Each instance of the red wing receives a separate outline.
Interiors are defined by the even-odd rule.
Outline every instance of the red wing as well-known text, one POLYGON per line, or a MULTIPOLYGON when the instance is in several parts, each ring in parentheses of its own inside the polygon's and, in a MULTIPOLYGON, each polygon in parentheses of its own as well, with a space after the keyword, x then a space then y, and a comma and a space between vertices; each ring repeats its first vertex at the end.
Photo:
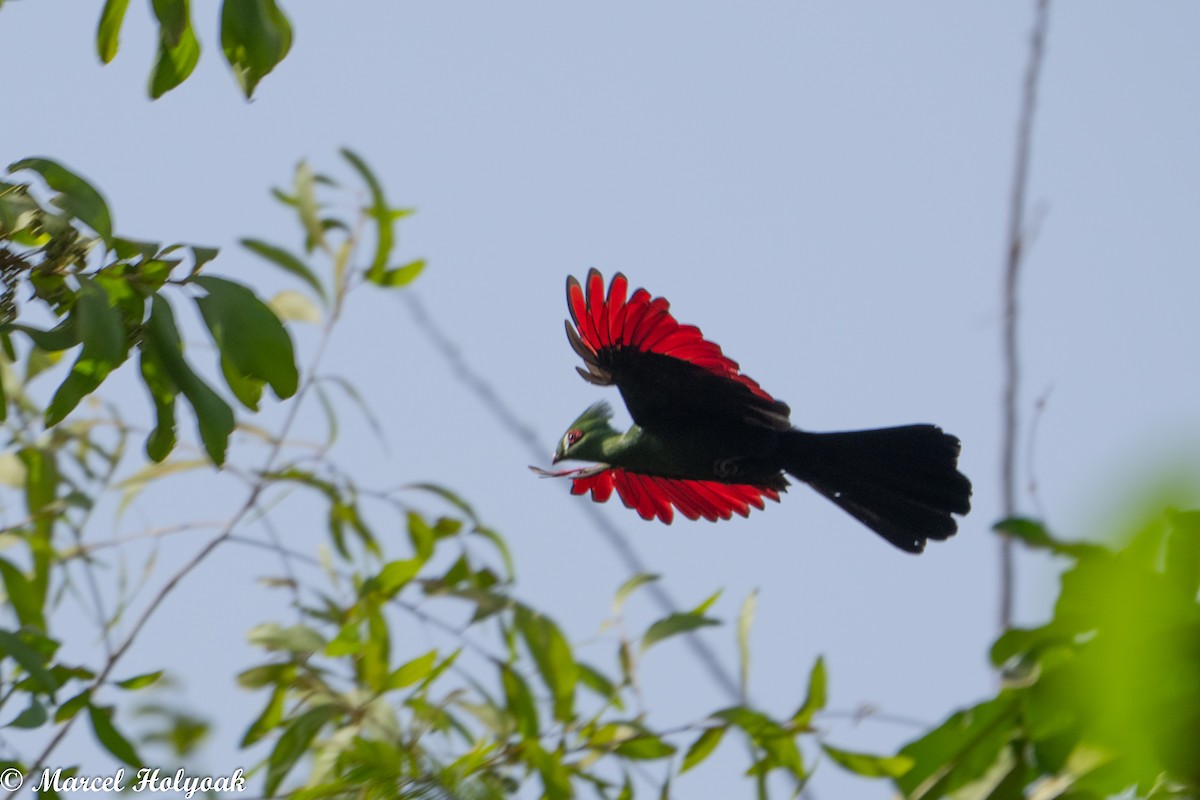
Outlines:
MULTIPOLYGON (((724 355, 719 345, 705 339, 697 327, 678 323, 670 313, 668 301, 662 298, 652 298, 646 290, 639 288, 626 300, 628 281, 620 272, 613 277, 606 298, 602 274, 592 268, 586 278, 586 290, 573 277, 568 279, 568 305, 580 341, 571 340, 577 351, 580 344, 591 353, 578 352, 591 366, 604 350, 629 350, 666 356, 692 364, 712 374, 741 384, 762 400, 772 403, 776 402, 756 381, 741 373, 738 363, 724 355)), ((594 376, 602 379, 612 376, 595 374, 593 369, 594 376)))
POLYGON ((614 467, 586 476, 573 478, 572 494, 581 495, 591 491, 593 501, 606 502, 615 490, 627 507, 635 509, 643 519, 649 520, 656 517, 666 524, 672 523, 675 508, 688 519, 695 520, 702 517, 707 520, 730 519, 733 513, 748 517, 751 507, 764 509, 764 497, 779 502, 779 492, 769 487, 698 480, 667 478, 630 472, 614 467))

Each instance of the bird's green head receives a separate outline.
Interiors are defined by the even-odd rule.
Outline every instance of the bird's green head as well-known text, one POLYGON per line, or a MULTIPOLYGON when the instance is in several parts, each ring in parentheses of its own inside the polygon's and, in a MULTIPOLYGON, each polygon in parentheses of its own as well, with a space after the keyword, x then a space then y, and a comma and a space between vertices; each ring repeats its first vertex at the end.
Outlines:
POLYGON ((603 442, 618 433, 609 423, 612 416, 612 409, 607 402, 598 402, 587 409, 574 421, 558 443, 552 462, 556 463, 563 460, 577 460, 599 462, 604 462, 603 442))

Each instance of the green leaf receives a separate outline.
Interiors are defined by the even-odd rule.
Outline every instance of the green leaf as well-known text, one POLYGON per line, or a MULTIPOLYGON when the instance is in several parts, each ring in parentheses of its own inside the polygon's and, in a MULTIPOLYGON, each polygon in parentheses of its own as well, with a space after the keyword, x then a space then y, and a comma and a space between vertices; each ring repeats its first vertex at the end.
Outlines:
POLYGON ((115 682, 118 687, 128 690, 138 690, 157 683, 163 676, 165 670, 158 670, 153 672, 141 674, 133 677, 115 682))
POLYGON ((45 630, 42 602, 42 596, 33 582, 29 580, 21 570, 6 560, 0 558, 0 572, 8 602, 17 616, 18 621, 24 626, 28 626, 41 630, 45 630))
POLYGON ((749 633, 754 618, 757 602, 757 589, 749 594, 743 604, 739 614, 737 634, 739 657, 739 671, 741 695, 744 700, 748 695, 749 671, 750 665, 749 633))
POLYGON ((142 761, 133 746, 117 729, 112 722, 113 708, 89 705, 88 710, 92 729, 97 739, 109 753, 121 761, 136 768, 142 766, 142 761))
POLYGON ((160 24, 161 34, 171 46, 178 45, 190 25, 189 0, 152 0, 152 9, 160 24))
POLYGON ((159 35, 159 45, 149 85, 149 93, 152 99, 157 99, 186 80, 195 68, 200 56, 200 46, 190 22, 190 16, 187 0, 154 0, 153 5, 160 22, 159 35))
POLYGON ((240 244, 249 250, 299 278, 309 285, 324 302, 327 298, 325 291, 320 281, 312 271, 297 257, 283 249, 256 239, 241 239, 240 244))
POLYGON ((404 559, 388 562, 384 566, 370 588, 376 588, 387 598, 391 598, 407 585, 419 572, 424 563, 421 559, 404 559))
POLYGON ((401 689, 425 679, 432 672, 438 654, 437 650, 432 650, 427 653, 403 664, 390 674, 384 686, 385 690, 401 689))
POLYGON ((977 779, 991 768, 1018 726, 1020 706, 1019 695, 1009 690, 1004 690, 993 699, 952 715, 939 727, 902 748, 899 755, 911 758, 913 767, 895 780, 905 797, 915 800, 932 800, 943 797, 977 779))
POLYGON ((435 546, 435 535, 433 530, 420 514, 414 511, 409 511, 407 515, 407 530, 417 559, 423 562, 428 560, 433 554, 435 546))
POLYGON ((46 658, 37 650, 28 644, 18 635, 10 631, 0 629, 0 657, 6 657, 11 658, 22 667, 42 692, 52 697, 57 689, 59 684, 45 666, 46 658))
POLYGON ((220 366, 227 385, 240 403, 249 410, 258 411, 259 404, 265 382, 261 380, 247 376, 238 369, 226 355, 222 354, 220 358, 220 366))
POLYGON ((272 796, 297 762, 309 751, 311 743, 326 723, 334 718, 337 709, 332 705, 322 705, 311 709, 288 724, 267 759, 267 771, 265 781, 265 795, 272 796))
POLYGON ((638 588, 652 582, 659 580, 661 576, 656 574, 639 573, 626 580, 618 589, 614 597, 612 611, 614 617, 619 618, 627 600, 638 588))
POLYGON ((259 741, 281 724, 286 706, 286 700, 288 692, 287 684, 283 683, 275 686, 269 699, 263 710, 247 729, 243 736, 240 747, 244 748, 248 747, 259 741))
POLYGON ((221 353, 244 375, 267 382, 280 400, 290 397, 297 391, 299 379, 292 342, 278 317, 245 286, 224 279, 208 276, 197 276, 191 280, 206 290, 207 295, 195 301, 221 353))
POLYGON ((56 352, 69 349, 81 343, 76 319, 74 315, 69 315, 53 328, 45 331, 21 324, 10 324, 8 328, 26 333, 36 346, 41 350, 49 352, 56 352))
POLYGON ((679 770, 680 774, 684 773, 703 762, 719 745, 727 729, 726 725, 705 729, 686 752, 682 765, 679 770))
POLYGON ((615 748, 615 753, 630 760, 651 760, 665 758, 673 755, 676 751, 675 747, 654 734, 647 733, 631 739, 622 743, 615 748))
POLYGON ((103 196, 85 180, 56 162, 45 158, 36 157, 21 160, 12 164, 8 168, 10 172, 26 169, 38 172, 50 187, 60 193, 52 200, 56 206, 90 227, 107 243, 112 239, 112 218, 103 196))
POLYGON ((810 673, 805 700, 792 717, 791 724, 797 728, 806 729, 810 727, 815 713, 825 709, 827 702, 827 675, 823 657, 819 656, 816 661, 810 673))
POLYGON ((683 633, 689 632, 703 627, 721 625, 720 621, 691 612, 676 612, 652 624, 642 638, 641 651, 645 652, 653 645, 667 638, 683 633))
POLYGON ((849 771, 867 778, 899 778, 911 769, 914 762, 912 758, 904 755, 890 756, 881 756, 845 751, 821 742, 821 748, 833 761, 849 771))
POLYGON ((45 411, 45 425, 50 428, 63 420, 78 404, 83 397, 98 388, 108 374, 126 359, 128 352, 127 336, 119 313, 109 305, 108 294, 95 282, 81 280, 80 291, 71 315, 77 319, 78 332, 83 343, 81 352, 68 375, 51 400, 45 411))
POLYGON ((532 694, 526 682, 516 671, 506 664, 500 665, 502 683, 505 693, 507 710, 512 717, 521 736, 526 739, 536 739, 538 735, 538 715, 532 694))
POLYGON ((57 724, 73 718, 79 711, 85 707, 89 706, 93 689, 89 688, 68 699, 59 706, 54 715, 54 722, 57 724))
POLYGON ((292 43, 292 33, 290 22, 273 0, 223 0, 221 20, 221 39, 223 51, 247 99, 251 98, 258 83, 287 55, 292 43))
POLYGON ((1020 540, 1033 548, 1044 549, 1056 554, 1077 558, 1104 552, 1104 548, 1090 543, 1082 542, 1073 543, 1060 541, 1052 536, 1042 523, 1028 518, 1013 517, 999 521, 993 526, 993 530, 1020 540))
POLYGON ((375 278, 367 277, 380 286, 391 288, 404 286, 412 282, 424 271, 426 264, 425 259, 418 259, 402 266, 384 270, 375 278))
POLYGON ((554 717, 561 722, 569 722, 573 717, 575 689, 579 674, 570 645, 556 624, 547 617, 520 605, 516 609, 516 624, 538 668, 540 675, 554 697, 554 717))
POLYGON ((284 651, 300 655, 323 651, 327 643, 319 632, 307 626, 297 624, 286 628, 276 623, 263 623, 251 629, 246 636, 251 644, 275 651, 284 651))
POLYGON ((187 398, 196 414, 201 439, 210 457, 218 466, 224 463, 228 440, 235 427, 235 419, 229 406, 205 383, 188 366, 182 355, 182 344, 168 300, 156 294, 152 299, 152 311, 144 333, 143 346, 161 366, 169 378, 187 398))
POLYGON ((700 604, 689 612, 691 615, 702 616, 720 597, 722 593, 722 590, 717 590, 700 604))
POLYGON ((119 35, 129 0, 106 0, 99 24, 96 38, 97 53, 101 61, 106 64, 110 63, 118 52, 119 35))
POLYGON ((49 715, 45 707, 36 696, 30 696, 29 705, 15 718, 5 726, 20 729, 34 729, 42 726, 49 719, 49 715))
POLYGON ((579 670, 579 679, 581 683, 602 698, 610 702, 617 708, 623 707, 616 685, 605 675, 594 667, 582 662, 576 662, 579 670))
MULTIPOLYGON (((386 263, 394 244, 394 218, 383 194, 382 186, 365 162, 356 154, 348 148, 341 148, 341 154, 359 174, 367 185, 371 198, 371 204, 367 214, 376 224, 376 248, 372 262, 366 273, 367 279, 379 285, 399 285, 390 283, 384 283, 386 263)), ((408 280, 416 277, 415 272, 408 280)))

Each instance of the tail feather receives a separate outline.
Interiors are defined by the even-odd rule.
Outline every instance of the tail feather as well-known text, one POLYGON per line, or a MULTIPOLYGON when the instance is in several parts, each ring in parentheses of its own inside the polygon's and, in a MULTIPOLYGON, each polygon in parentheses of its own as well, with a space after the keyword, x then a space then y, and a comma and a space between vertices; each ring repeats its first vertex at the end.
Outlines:
POLYGON ((958 526, 953 514, 964 515, 970 510, 971 484, 957 469, 960 440, 932 425, 913 425, 900 427, 835 433, 791 432, 784 440, 785 471, 809 485, 900 549, 914 553, 922 552, 928 539, 943 540, 955 534, 958 526))

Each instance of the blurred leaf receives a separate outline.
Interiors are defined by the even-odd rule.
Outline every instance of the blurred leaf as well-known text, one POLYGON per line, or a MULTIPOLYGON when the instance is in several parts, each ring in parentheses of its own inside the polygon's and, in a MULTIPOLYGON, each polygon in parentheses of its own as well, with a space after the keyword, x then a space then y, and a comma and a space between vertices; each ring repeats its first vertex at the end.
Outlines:
POLYGON ((152 4, 160 23, 159 34, 159 45, 149 85, 149 94, 152 99, 157 99, 186 80, 195 68, 200 56, 200 46, 190 22, 190 13, 187 0, 153 0, 152 4))
POLYGON ((142 761, 131 743, 117 729, 112 722, 113 707, 104 707, 89 705, 88 712, 93 731, 97 739, 109 753, 121 761, 136 768, 142 766, 142 761))
POLYGON ((46 158, 34 157, 15 162, 8 167, 10 172, 26 169, 38 172, 50 187, 60 193, 52 200, 56 206, 90 227, 107 243, 112 239, 112 220, 107 204, 98 191, 82 178, 56 162, 46 158))
POLYGON ((686 753, 679 772, 684 773, 703 762, 717 747, 723 738, 727 728, 726 726, 718 726, 707 729, 695 740, 686 753))
POLYGON ((510 665, 500 664, 501 676, 508 711, 512 716, 520 735, 526 739, 536 739, 538 735, 538 716, 533 697, 525 680, 510 665))
POLYGON ((327 643, 318 631, 303 625, 294 625, 285 628, 276 623, 265 623, 254 627, 247 633, 247 638, 250 643, 268 650, 289 652, 300 655, 323 651, 327 643))
POLYGON ((282 684, 275 686, 267 703, 259 715, 246 730, 241 741, 240 746, 244 748, 251 746, 262 739, 281 724, 286 706, 287 690, 287 684, 282 684))
POLYGON ((182 345, 170 306, 166 300, 157 294, 152 297, 152 310, 144 335, 143 346, 162 367, 170 379, 188 399, 196 414, 200 435, 206 450, 218 467, 224 463, 228 440, 235 427, 235 419, 229 406, 187 366, 182 354, 182 345))
POLYGON ((942 725, 902 748, 898 755, 912 759, 913 767, 896 779, 897 786, 912 800, 931 800, 945 796, 978 778, 989 769, 1012 736, 1018 720, 1019 699, 1011 690, 1002 690, 997 697, 950 716, 942 725))
POLYGON ((695 616, 702 616, 720 597, 722 593, 722 590, 717 590, 700 604, 689 612, 688 613, 695 616))
POLYGON ((73 718, 77 713, 85 707, 89 706, 93 689, 89 688, 68 699, 59 706, 54 715, 54 722, 57 724, 73 718))
POLYGON ((147 456, 154 462, 163 462, 176 444, 176 428, 175 407, 178 389, 168 376, 164 365, 153 348, 143 347, 140 353, 139 368, 155 409, 156 423, 146 440, 145 448, 147 456))
POLYGON ((106 0, 99 24, 96 43, 98 56, 102 62, 106 64, 111 62, 117 53, 119 42, 119 35, 129 0, 106 0))
MULTIPOLYGON (((39 591, 20 569, 8 561, 0 558, 0 575, 3 581, 7 602, 11 606, 21 624, 43 630, 45 629, 45 621, 43 616, 42 597, 39 591)), ((4 644, 0 642, 0 648, 4 644)))
POLYGON ((298 374, 292 342, 278 317, 246 287, 228 280, 209 276, 197 276, 191 280, 205 289, 207 295, 195 301, 222 354, 244 375, 267 382, 280 400, 291 397, 298 388, 298 374))
POLYGON ((616 747, 615 752, 622 757, 633 760, 651 760, 665 758, 673 755, 676 751, 675 747, 654 734, 647 733, 624 742, 616 747))
POLYGON ((737 634, 739 657, 739 670, 741 695, 744 700, 748 695, 750 660, 749 633, 755 614, 757 602, 757 590, 753 590, 747 597, 743 604, 739 614, 737 634))
POLYGON ((252 252, 270 261, 290 273, 298 277, 310 286, 322 301, 327 300, 324 288, 318 278, 300 259, 283 249, 256 239, 243 239, 239 242, 252 252))
POLYGON ((46 659, 42 654, 22 640, 20 636, 10 631, 0 629, 0 656, 11 658, 22 667, 43 693, 53 698, 55 692, 59 684, 45 666, 46 659))
POLYGON ((306 296, 298 292, 292 291, 285 291, 277 294, 269 301, 268 305, 275 315, 285 322, 296 322, 317 323, 321 322, 321 312, 315 303, 306 296))
POLYGON ((615 707, 621 708, 622 704, 617 693, 617 688, 609 678, 597 669, 583 662, 577 662, 580 682, 599 696, 612 702, 615 707))
POLYGON ((425 679, 432 672, 438 654, 437 650, 432 650, 425 654, 409 661, 399 667, 390 674, 385 685, 385 690, 401 689, 425 679))
MULTIPOLYGON (((324 229, 319 218, 315 187, 315 180, 311 167, 302 160, 296 167, 294 178, 295 203, 301 222, 306 232, 306 251, 311 253, 313 249, 325 244, 324 229)), ((336 291, 341 292, 342 282, 339 275, 335 275, 335 283, 336 291)))
POLYGON ((824 709, 827 703, 827 676, 823 658, 819 656, 816 661, 810 673, 805 700, 793 716, 790 723, 799 729, 806 729, 811 726, 811 722, 815 713, 824 709))
POLYGON ((51 400, 45 411, 45 425, 50 428, 63 420, 78 404, 83 397, 97 389, 111 371, 121 364, 127 356, 128 346, 125 330, 118 312, 109 305, 108 295, 96 282, 82 280, 72 317, 76 317, 79 334, 83 344, 81 352, 70 372, 51 400))
POLYGON ((251 98, 258 83, 287 55, 292 43, 292 31, 289 21, 273 0, 223 0, 221 20, 221 40, 224 53, 247 99, 251 98))
POLYGON ((418 259, 399 267, 391 268, 382 271, 373 282, 380 286, 392 288, 404 286, 412 282, 424 271, 426 264, 425 259, 418 259))
POLYGON ((347 148, 341 148, 341 154, 359 174, 367 185, 371 198, 371 205, 368 210, 368 215, 376 224, 376 249, 370 266, 366 272, 367 279, 381 285, 395 285, 383 283, 386 263, 394 245, 394 218, 384 196, 381 184, 367 165, 357 154, 347 148))
POLYGON ((690 612, 686 613, 676 612, 652 624, 642 638, 641 651, 645 652, 653 645, 667 638, 703 627, 719 625, 721 621, 690 612))
POLYGON ((516 610, 516 624, 536 664, 544 682, 551 691, 554 698, 554 717, 561 722, 569 722, 573 717, 575 687, 578 680, 578 668, 569 644, 555 623, 547 617, 519 604, 516 610))
POLYGON ((237 367, 226 355, 222 354, 219 360, 222 374, 227 385, 237 400, 247 409, 253 411, 258 411, 263 389, 265 382, 259 379, 250 377, 241 372, 237 367))
POLYGON ((152 672, 146 673, 116 682, 116 685, 127 690, 138 690, 157 683, 163 676, 165 670, 158 670, 152 672))
POLYGON ((80 344, 80 338, 76 319, 74 315, 69 315, 53 328, 46 331, 15 323, 8 325, 10 329, 25 332, 39 349, 48 352, 56 352, 66 350, 80 344))
POLYGON ((337 709, 331 705, 322 705, 310 709, 299 717, 289 722, 267 759, 267 769, 265 781, 265 793, 269 796, 273 795, 298 761, 309 751, 310 745, 325 724, 334 718, 337 709))
POLYGON ((835 748, 825 743, 821 743, 821 748, 833 761, 849 771, 867 778, 897 778, 905 774, 913 765, 913 758, 901 755, 886 757, 852 752, 835 748))
POLYGON ((661 575, 644 573, 638 573, 627 580, 618 588, 613 601, 613 617, 619 618, 625 603, 633 592, 642 586, 660 579, 661 575))
POLYGON ((1070 543, 1060 541, 1051 536, 1042 523, 1028 518, 1012 517, 1001 521, 992 526, 994 530, 1020 540, 1032 547, 1039 549, 1045 549, 1057 554, 1075 557, 1084 557, 1102 552, 1105 548, 1089 543, 1070 543))
POLYGON ((152 0, 152 8, 160 26, 161 35, 170 46, 177 46, 190 26, 190 16, 188 0, 152 0))
POLYGON ((149 464, 118 483, 112 488, 122 491, 122 495, 116 512, 118 519, 138 495, 152 482, 173 475, 193 470, 207 466, 208 462, 198 459, 189 459, 149 464))

